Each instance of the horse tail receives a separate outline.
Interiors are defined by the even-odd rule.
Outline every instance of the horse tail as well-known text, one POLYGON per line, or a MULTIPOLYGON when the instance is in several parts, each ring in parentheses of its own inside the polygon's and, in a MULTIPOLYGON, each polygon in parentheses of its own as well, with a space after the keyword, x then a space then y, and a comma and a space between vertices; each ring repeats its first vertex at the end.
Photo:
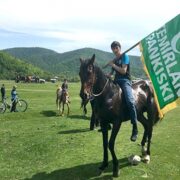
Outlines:
POLYGON ((157 105, 155 101, 155 96, 153 88, 151 82, 147 81, 146 80, 147 98, 147 112, 148 120, 149 118, 152 122, 152 125, 154 125, 159 122, 160 118, 160 116, 157 105))

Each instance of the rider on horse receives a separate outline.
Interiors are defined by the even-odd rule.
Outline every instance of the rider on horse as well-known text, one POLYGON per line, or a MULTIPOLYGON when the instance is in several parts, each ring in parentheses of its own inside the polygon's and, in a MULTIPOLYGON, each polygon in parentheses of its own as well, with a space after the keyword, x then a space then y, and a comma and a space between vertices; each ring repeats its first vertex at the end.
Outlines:
POLYGON ((64 81, 61 87, 62 88, 62 92, 61 99, 64 94, 65 94, 68 100, 68 102, 70 102, 69 99, 68 86, 67 79, 64 79, 64 81))
POLYGON ((110 65, 112 68, 112 72, 108 75, 111 76, 115 70, 115 77, 114 82, 120 86, 123 92, 126 103, 129 111, 131 120, 131 124, 133 125, 132 134, 130 139, 132 140, 130 141, 136 141, 138 133, 137 124, 137 117, 135 105, 135 102, 132 91, 132 86, 130 76, 130 72, 129 59, 128 55, 124 54, 122 56, 121 51, 121 46, 119 42, 115 41, 111 43, 111 48, 116 57, 111 61, 107 64, 110 65))

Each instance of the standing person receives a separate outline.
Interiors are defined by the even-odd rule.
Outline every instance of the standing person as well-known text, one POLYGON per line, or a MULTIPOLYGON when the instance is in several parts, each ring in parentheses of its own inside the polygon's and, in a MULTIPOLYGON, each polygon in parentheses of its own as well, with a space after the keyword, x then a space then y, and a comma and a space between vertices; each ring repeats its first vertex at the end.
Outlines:
POLYGON ((5 98, 6 91, 5 90, 5 85, 3 83, 1 89, 1 94, 2 102, 4 102, 5 98))
POLYGON ((17 86, 13 86, 11 93, 11 99, 12 103, 11 112, 16 112, 17 96, 17 91, 16 90, 17 86))
POLYGON ((121 46, 119 42, 118 41, 114 41, 113 43, 112 41, 111 48, 112 52, 114 53, 116 57, 113 60, 108 63, 108 65, 112 67, 112 70, 109 76, 113 76, 112 75, 115 70, 115 77, 114 82, 118 84, 122 90, 124 95, 125 99, 130 115, 131 121, 132 126, 133 124, 132 134, 130 139, 132 140, 130 141, 136 141, 138 133, 137 122, 137 117, 135 105, 135 102, 132 91, 132 85, 130 77, 130 62, 129 58, 127 54, 121 54, 121 46))

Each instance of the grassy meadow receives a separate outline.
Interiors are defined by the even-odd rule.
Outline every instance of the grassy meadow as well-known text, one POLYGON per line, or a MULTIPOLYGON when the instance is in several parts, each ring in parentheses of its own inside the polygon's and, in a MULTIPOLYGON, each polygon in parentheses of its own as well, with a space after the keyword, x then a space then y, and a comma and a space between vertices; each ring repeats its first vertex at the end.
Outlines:
MULTIPOLYGON (((56 84, 51 83, 41 84, 29 84, 19 83, 17 89, 19 96, 27 101, 29 106, 26 112, 22 113, 11 113, 7 110, 4 114, 0 114, 0 180, 17 180, 21 179, 26 180, 83 180, 90 179, 94 180, 105 179, 112 179, 112 163, 110 153, 109 154, 109 167, 103 174, 99 175, 98 167, 102 160, 102 135, 97 131, 89 131, 89 122, 91 111, 88 105, 88 115, 84 118, 80 105, 79 91, 80 87, 80 83, 73 83, 69 84, 69 89, 71 100, 69 118, 65 115, 64 117, 58 116, 55 103, 56 84)), ((126 122, 122 126, 116 142, 116 152, 119 160, 121 172, 120 177, 115 179, 130 180, 148 179, 159 180, 180 180, 180 107, 166 114, 162 122, 158 123, 154 128, 151 150, 151 160, 150 164, 141 163, 136 166, 131 166, 128 162, 127 158, 132 154, 141 155, 139 143, 141 142, 143 130, 139 123, 139 136, 137 142, 134 143, 129 140, 131 133, 131 127, 130 122, 126 122)), ((15 82, 9 81, 0 81, 0 84, 5 83, 7 94, 10 98, 10 91, 15 82)))

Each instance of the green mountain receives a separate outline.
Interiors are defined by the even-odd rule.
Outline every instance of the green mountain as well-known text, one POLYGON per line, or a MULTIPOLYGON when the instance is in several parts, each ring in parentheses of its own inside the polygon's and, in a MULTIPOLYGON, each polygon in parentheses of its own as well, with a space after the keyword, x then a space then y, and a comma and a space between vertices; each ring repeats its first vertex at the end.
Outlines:
MULTIPOLYGON (((90 48, 85 48, 67 52, 63 53, 58 53, 54 51, 47 49, 35 47, 33 48, 14 48, 3 50, 6 52, 17 58, 19 58, 40 68, 46 71, 50 72, 59 76, 62 78, 67 77, 71 79, 78 79, 78 74, 80 63, 79 58, 86 58, 91 57, 94 53, 96 56, 96 61, 99 66, 105 65, 106 63, 114 57, 112 53, 90 48)), ((141 78, 145 77, 145 76, 140 59, 138 56, 130 56, 131 64, 131 71, 133 76, 141 78)))
POLYGON ((19 59, 10 55, 9 54, 2 51, 0 51, 0 79, 16 79, 14 78, 18 75, 24 76, 31 75, 35 75, 46 79, 50 77, 52 73, 46 72, 43 70, 19 59))

